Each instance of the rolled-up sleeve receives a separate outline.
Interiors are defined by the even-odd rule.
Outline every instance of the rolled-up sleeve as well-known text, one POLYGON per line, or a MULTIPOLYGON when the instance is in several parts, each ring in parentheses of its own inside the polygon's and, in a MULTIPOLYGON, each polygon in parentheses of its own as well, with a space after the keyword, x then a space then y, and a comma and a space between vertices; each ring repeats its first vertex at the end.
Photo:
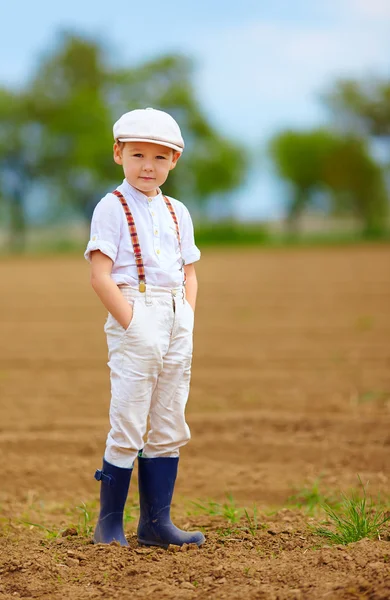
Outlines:
POLYGON ((201 256, 201 252, 195 244, 193 223, 189 212, 187 208, 183 205, 182 221, 180 229, 181 239, 181 247, 182 257, 185 264, 190 264, 195 262, 199 260, 201 256))
POLYGON ((84 254, 84 258, 91 263, 91 251, 99 250, 104 254, 108 256, 115 263, 118 252, 120 238, 121 220, 121 212, 122 208, 120 203, 114 195, 108 193, 96 206, 94 210, 91 222, 91 226, 90 239, 84 254))

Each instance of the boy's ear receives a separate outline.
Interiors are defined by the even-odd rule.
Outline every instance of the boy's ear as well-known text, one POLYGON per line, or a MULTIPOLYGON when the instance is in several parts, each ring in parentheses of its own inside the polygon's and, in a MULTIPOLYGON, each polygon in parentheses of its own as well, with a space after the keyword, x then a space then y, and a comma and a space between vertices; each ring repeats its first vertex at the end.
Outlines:
POLYGON ((122 150, 120 146, 117 142, 115 142, 113 148, 113 154, 114 162, 119 165, 122 165, 122 150))
POLYGON ((174 169, 181 155, 181 153, 179 152, 174 152, 173 155, 172 162, 170 168, 170 170, 174 169))

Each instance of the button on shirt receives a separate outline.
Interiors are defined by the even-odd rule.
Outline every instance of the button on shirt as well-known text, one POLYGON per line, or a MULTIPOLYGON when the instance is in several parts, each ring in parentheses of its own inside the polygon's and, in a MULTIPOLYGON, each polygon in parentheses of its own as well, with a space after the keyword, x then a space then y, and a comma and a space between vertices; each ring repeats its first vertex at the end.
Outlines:
MULTIPOLYGON (((132 213, 138 234, 145 271, 146 283, 153 286, 176 287, 183 284, 182 262, 189 264, 200 260, 200 252, 195 244, 192 220, 188 210, 183 203, 169 197, 178 220, 181 244, 181 253, 173 219, 166 205, 161 191, 156 197, 148 197, 129 184, 125 179, 118 189, 125 198, 132 213)), ((111 277, 118 284, 125 283, 134 286, 138 285, 138 274, 126 216, 120 200, 110 192, 96 205, 91 222, 91 235, 84 256, 90 263, 92 251, 98 250, 110 257, 113 262, 111 277)))

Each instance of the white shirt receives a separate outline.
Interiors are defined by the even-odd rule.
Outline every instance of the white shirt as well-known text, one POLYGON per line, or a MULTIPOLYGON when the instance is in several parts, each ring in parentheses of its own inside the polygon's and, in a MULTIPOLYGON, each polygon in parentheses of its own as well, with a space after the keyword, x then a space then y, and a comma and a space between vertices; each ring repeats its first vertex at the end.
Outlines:
MULTIPOLYGON (((155 197, 148 197, 133 187, 124 179, 123 183, 117 188, 125 198, 132 213, 137 230, 145 271, 146 285, 167 287, 176 287, 183 284, 182 260, 188 265, 200 259, 200 252, 195 244, 193 225, 188 209, 179 201, 169 197, 178 220, 181 244, 181 254, 177 237, 176 228, 172 217, 166 205, 161 192, 155 197)), ((138 285, 138 277, 133 248, 126 216, 119 198, 110 193, 99 201, 94 210, 91 223, 91 236, 84 254, 85 259, 91 262, 90 252, 98 249, 113 260, 113 266, 111 276, 116 284, 126 283, 134 286, 138 285)))

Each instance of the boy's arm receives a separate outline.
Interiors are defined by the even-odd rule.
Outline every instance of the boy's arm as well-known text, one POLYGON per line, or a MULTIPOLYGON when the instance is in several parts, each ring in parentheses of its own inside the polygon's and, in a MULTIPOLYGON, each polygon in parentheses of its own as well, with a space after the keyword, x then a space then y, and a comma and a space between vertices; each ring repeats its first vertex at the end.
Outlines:
POLYGON ((186 298, 195 313, 196 298, 197 296, 198 284, 194 264, 189 264, 184 266, 186 277, 186 298))
POLYGON ((113 262, 109 257, 98 250, 91 252, 91 285, 105 307, 119 323, 126 330, 131 322, 133 311, 132 307, 122 294, 116 284, 111 277, 113 262))

